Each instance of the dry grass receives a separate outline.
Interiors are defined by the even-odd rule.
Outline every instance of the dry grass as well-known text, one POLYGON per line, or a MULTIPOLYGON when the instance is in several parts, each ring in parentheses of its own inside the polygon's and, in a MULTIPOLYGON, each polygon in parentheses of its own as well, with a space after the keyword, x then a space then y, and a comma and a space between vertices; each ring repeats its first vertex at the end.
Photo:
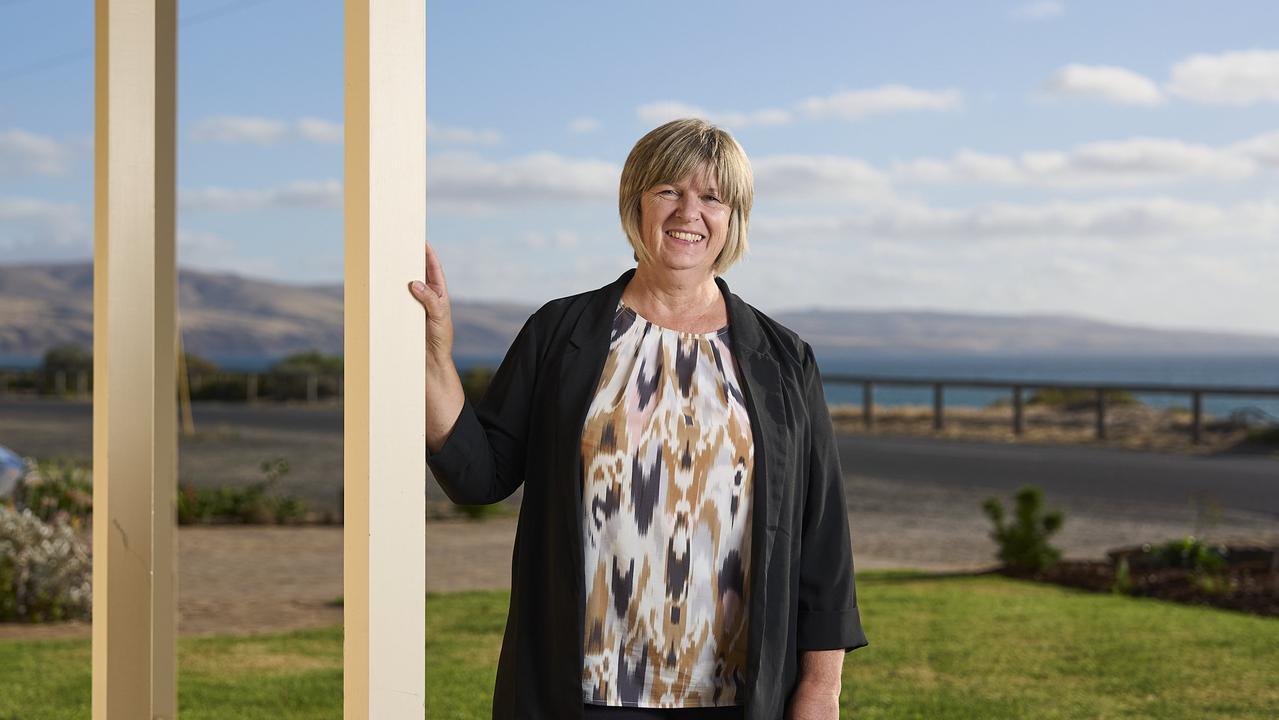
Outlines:
POLYGON ((1095 431, 1095 412, 1091 410, 1068 410, 1027 405, 1024 412, 1024 433, 1019 436, 1013 433, 1011 407, 972 408, 964 407, 947 408, 944 413, 945 427, 934 431, 932 406, 898 406, 875 409, 874 429, 866 430, 861 407, 854 405, 836 405, 831 407, 832 418, 838 431, 860 434, 891 434, 1005 442, 1020 442, 1067 445, 1086 445, 1193 454, 1209 454, 1242 450, 1245 446, 1252 451, 1279 455, 1279 444, 1258 448, 1249 448, 1248 429, 1205 417, 1201 444, 1192 443, 1190 411, 1179 408, 1158 409, 1138 404, 1108 407, 1106 414, 1106 439, 1098 440, 1095 431))

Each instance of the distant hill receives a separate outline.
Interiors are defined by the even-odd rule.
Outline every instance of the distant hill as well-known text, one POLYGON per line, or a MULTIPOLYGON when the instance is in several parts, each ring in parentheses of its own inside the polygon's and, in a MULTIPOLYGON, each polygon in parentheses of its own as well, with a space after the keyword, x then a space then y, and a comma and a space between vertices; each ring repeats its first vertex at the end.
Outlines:
MULTIPOLYGON (((849 357, 871 353, 996 354, 1038 353, 1087 354, 1260 354, 1279 355, 1279 337, 1193 331, 1171 331, 1111 324, 1075 317, 1051 315, 981 315, 935 312, 810 309, 774 313, 774 317, 809 341, 822 357, 849 357)), ((342 353, 342 288, 336 285, 300 286, 223 274, 182 270, 179 274, 179 309, 187 349, 205 357, 267 358, 312 349, 334 354, 342 353)), ((0 265, 0 357, 39 358, 47 348, 66 342, 91 346, 93 277, 90 264, 0 265)), ((515 303, 490 303, 455 300, 455 351, 462 356, 501 356, 534 307, 515 303)))

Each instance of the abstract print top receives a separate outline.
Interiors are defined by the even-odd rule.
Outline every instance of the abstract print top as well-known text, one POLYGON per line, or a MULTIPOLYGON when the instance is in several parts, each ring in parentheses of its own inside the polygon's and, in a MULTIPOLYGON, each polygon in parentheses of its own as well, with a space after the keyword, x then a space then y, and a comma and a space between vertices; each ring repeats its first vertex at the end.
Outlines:
POLYGON ((730 327, 707 333, 690 333, 656 326, 620 302, 614 319, 609 353, 582 434, 583 490, 583 536, 586 601, 582 686, 585 703, 634 707, 708 707, 744 704, 747 645, 751 493, 754 445, 735 360, 730 351, 730 327))

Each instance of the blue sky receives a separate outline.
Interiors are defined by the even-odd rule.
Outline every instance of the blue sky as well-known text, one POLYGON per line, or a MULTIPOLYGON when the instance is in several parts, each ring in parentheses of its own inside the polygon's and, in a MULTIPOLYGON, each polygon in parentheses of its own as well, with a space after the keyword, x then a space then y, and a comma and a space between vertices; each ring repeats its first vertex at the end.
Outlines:
MULTIPOLYGON (((758 183, 749 257, 725 276, 737 293, 766 310, 798 307, 917 308, 986 313, 1063 313, 1137 324, 1279 333, 1279 81, 1279 3, 1174 1, 888 2, 733 3, 433 2, 427 4, 429 154, 428 235, 439 250, 456 297, 518 300, 529 304, 605 284, 632 261, 616 219, 616 177, 630 147, 646 130, 671 117, 701 114, 733 131, 752 159, 758 183)), ((179 263, 306 284, 341 280, 342 5, 334 0, 187 0, 181 4, 179 51, 179 263)), ((0 262, 87 259, 92 248, 92 3, 65 0, 0 0, 0 262)))

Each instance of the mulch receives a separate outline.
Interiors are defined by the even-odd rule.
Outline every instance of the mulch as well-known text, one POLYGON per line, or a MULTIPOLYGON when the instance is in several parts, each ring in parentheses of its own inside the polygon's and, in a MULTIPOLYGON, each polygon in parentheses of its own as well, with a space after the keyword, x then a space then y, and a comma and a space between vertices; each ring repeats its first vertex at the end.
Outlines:
POLYGON ((1191 605, 1209 606, 1269 617, 1279 617, 1279 573, 1272 564, 1246 563, 1228 566, 1218 571, 1210 572, 1181 568, 1140 568, 1130 570, 1127 592, 1116 589, 1116 565, 1108 560, 1064 560, 1044 571, 1030 572, 1004 567, 998 570, 998 574, 1095 592, 1126 594, 1132 596, 1154 598, 1191 605))

